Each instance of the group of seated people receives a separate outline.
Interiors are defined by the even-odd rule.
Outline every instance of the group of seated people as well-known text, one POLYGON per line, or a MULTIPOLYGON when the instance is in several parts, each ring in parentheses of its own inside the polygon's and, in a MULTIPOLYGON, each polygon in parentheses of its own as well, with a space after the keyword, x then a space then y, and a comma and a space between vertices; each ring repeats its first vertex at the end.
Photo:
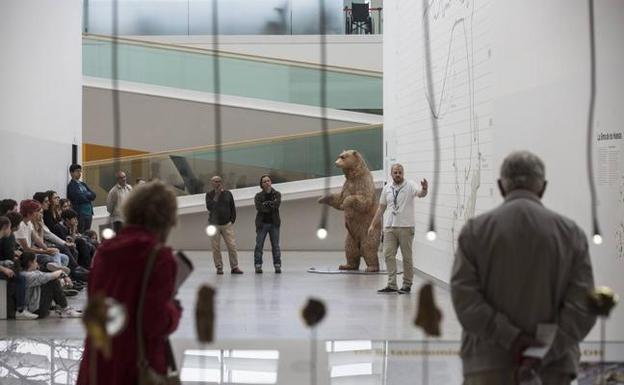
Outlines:
POLYGON ((68 305, 66 297, 76 295, 87 286, 92 257, 98 245, 97 234, 93 231, 78 232, 78 214, 72 209, 69 200, 60 198, 56 191, 36 192, 32 199, 23 200, 18 204, 14 199, 4 199, 0 201, 0 280, 7 280, 7 317, 11 319, 24 320, 45 318, 51 314, 63 318, 81 317, 81 312, 68 305))

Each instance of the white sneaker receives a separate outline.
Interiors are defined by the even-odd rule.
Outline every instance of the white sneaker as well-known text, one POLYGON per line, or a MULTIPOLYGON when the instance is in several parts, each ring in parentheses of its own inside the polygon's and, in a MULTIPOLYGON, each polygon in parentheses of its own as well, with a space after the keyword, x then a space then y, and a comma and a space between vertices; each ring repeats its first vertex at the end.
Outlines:
POLYGON ((15 318, 17 320, 33 320, 38 318, 38 315, 30 312, 26 309, 22 310, 24 311, 16 311, 15 318))
POLYGON ((70 306, 65 307, 67 308, 55 310, 58 317, 63 318, 82 318, 82 312, 77 310, 70 306))

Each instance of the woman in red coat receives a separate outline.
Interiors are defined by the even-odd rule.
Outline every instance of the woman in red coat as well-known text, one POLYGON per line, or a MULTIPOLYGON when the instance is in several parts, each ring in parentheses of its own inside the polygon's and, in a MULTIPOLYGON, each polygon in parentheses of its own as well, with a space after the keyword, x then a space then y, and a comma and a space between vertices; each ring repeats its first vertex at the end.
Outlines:
POLYGON ((98 248, 91 271, 88 287, 88 296, 91 297, 98 293, 102 293, 107 297, 111 297, 125 306, 127 313, 127 322, 124 330, 112 338, 112 351, 111 358, 107 360, 99 353, 94 353, 91 349, 89 338, 86 339, 77 384, 82 385, 90 384, 89 372, 89 361, 97 358, 97 384, 133 385, 137 384, 137 354, 136 316, 141 285, 148 257, 155 246, 162 245, 155 261, 148 283, 144 305, 143 330, 147 361, 156 372, 166 374, 166 338, 177 328, 182 310, 173 298, 175 289, 176 265, 171 248, 163 246, 171 229, 175 225, 177 207, 175 195, 166 185, 160 182, 150 182, 137 187, 126 200, 124 210, 127 225, 113 238, 106 241, 98 248))

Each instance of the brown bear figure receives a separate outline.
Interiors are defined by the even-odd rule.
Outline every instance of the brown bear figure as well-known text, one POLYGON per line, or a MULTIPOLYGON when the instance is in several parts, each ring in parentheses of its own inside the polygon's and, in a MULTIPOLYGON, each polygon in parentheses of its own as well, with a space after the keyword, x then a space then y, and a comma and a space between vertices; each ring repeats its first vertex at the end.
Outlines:
MULTIPOLYGON (((359 270, 360 258, 363 257, 367 265, 366 272, 379 272, 379 263, 377 252, 380 241, 380 231, 375 231, 375 236, 370 237, 367 232, 377 209, 377 203, 375 199, 375 190, 372 175, 360 153, 355 150, 345 150, 340 154, 335 163, 338 168, 342 169, 346 179, 341 192, 322 197, 318 202, 344 211, 345 225, 347 232, 345 244, 345 250, 347 263, 339 266, 339 270, 359 270)), ((380 230, 381 222, 376 227, 380 230)))

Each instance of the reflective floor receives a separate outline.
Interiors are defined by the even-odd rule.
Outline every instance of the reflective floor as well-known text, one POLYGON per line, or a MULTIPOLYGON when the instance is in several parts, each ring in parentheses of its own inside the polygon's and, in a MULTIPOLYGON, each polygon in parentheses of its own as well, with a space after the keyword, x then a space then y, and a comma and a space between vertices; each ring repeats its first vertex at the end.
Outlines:
MULTIPOLYGON (((265 264, 264 275, 253 274, 251 253, 241 253, 241 266, 246 273, 241 276, 215 275, 209 253, 189 253, 197 268, 179 292, 185 311, 180 327, 171 339, 184 384, 297 384, 350 385, 461 384, 461 363, 458 356, 460 328, 453 313, 448 292, 444 286, 436 286, 436 299, 444 314, 442 339, 423 342, 423 334, 413 326, 417 295, 377 295, 376 290, 384 286, 386 277, 381 275, 327 275, 306 273, 307 268, 337 265, 342 261, 342 253, 283 252, 284 272, 280 275, 273 274, 270 264, 265 264), (208 346, 196 343, 193 311, 197 287, 207 282, 217 289, 217 308, 216 341, 208 346), (304 327, 300 314, 301 307, 310 296, 321 298, 327 306, 327 315, 316 331, 316 339, 312 341, 310 331, 304 327)), ((74 384, 82 349, 83 329, 79 319, 47 319, 38 321, 0 321, 0 384, 74 384)), ((583 343, 584 370, 577 383, 584 385, 594 385, 601 370, 595 363, 599 357, 600 346, 596 343, 583 343)), ((624 378, 624 342, 606 344, 607 373, 613 380, 607 384, 624 384, 615 378, 624 378)), ((70 299, 70 305, 81 308, 86 298, 82 294, 70 299)), ((424 281, 423 277, 416 278, 415 287, 424 281)), ((597 339, 590 335, 589 341, 597 339)))

